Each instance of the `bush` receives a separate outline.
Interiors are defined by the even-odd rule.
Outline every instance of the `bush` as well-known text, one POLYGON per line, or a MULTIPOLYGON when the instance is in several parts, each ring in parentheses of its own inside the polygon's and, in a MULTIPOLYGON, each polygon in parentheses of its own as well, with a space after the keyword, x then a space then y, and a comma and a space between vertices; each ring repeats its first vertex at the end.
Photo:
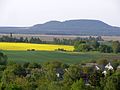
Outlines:
POLYGON ((27 51, 35 51, 35 49, 27 49, 27 51))
POLYGON ((0 54, 0 65, 6 65, 7 63, 7 59, 8 59, 6 55, 4 55, 1 51, 0 54))
POLYGON ((59 48, 54 51, 67 51, 67 50, 60 48, 59 48))

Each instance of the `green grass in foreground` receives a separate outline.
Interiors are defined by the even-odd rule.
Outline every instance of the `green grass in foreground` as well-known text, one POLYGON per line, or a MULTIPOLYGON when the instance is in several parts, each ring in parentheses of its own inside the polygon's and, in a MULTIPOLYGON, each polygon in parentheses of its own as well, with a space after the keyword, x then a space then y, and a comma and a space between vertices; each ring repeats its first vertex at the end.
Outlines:
POLYGON ((48 51, 3 51, 8 57, 8 62, 10 61, 14 61, 18 63, 29 62, 36 62, 41 63, 49 61, 58 61, 58 60, 65 63, 75 64, 76 63, 88 61, 93 60, 99 60, 104 58, 111 59, 120 59, 120 54, 107 54, 96 52, 88 52, 84 53, 68 52, 64 52, 48 51))

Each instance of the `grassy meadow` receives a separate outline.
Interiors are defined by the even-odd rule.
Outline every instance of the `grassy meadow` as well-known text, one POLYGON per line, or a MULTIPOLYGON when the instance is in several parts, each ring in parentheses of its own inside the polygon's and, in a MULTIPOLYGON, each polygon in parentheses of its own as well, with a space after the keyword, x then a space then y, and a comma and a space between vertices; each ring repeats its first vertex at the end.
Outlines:
POLYGON ((3 51, 8 57, 8 62, 13 61, 18 62, 16 63, 31 62, 43 63, 49 61, 60 61, 64 63, 74 64, 77 63, 89 61, 96 60, 106 59, 110 60, 115 59, 120 59, 120 54, 101 53, 97 52, 87 52, 83 53, 79 52, 80 53, 72 52, 62 52, 58 51, 60 52, 56 51, 12 51, 8 50, 10 51, 3 51))

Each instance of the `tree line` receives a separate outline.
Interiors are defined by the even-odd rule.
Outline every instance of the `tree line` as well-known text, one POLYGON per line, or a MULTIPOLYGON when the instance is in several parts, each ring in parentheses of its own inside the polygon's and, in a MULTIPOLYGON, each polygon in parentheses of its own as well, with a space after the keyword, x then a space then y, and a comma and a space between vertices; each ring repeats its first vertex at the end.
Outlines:
POLYGON ((42 40, 38 37, 33 37, 29 38, 25 37, 26 38, 22 37, 19 38, 13 37, 12 33, 10 36, 4 36, 0 37, 0 42, 19 42, 30 43, 43 44, 47 44, 45 43, 49 44, 53 44, 64 45, 74 45, 75 41, 82 40, 91 41, 92 40, 103 41, 103 40, 100 36, 96 37, 90 37, 92 36, 84 38, 78 37, 74 39, 65 39, 53 38, 53 40, 51 41, 45 40, 47 41, 43 40, 42 40))
POLYGON ((118 41, 109 41, 109 46, 108 44, 104 44, 107 42, 102 43, 99 41, 94 40, 90 41, 82 40, 77 40, 79 41, 75 41, 74 46, 75 50, 74 48, 74 51, 81 52, 97 51, 104 53, 119 53, 120 51, 120 42, 118 41))
POLYGON ((32 37, 28 39, 27 37, 25 38, 21 37, 19 38, 6 36, 2 36, 0 39, 0 42, 18 42, 31 43, 38 43, 36 44, 46 43, 46 42, 41 40, 40 38, 39 38, 34 37, 36 38, 32 37))

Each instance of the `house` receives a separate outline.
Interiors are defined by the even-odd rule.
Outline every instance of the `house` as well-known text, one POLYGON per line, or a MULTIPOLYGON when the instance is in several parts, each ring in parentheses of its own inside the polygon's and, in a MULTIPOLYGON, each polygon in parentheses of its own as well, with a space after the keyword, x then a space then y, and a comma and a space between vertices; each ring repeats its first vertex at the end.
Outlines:
POLYGON ((108 69, 109 70, 113 71, 114 69, 110 62, 105 66, 105 70, 101 73, 104 74, 105 77, 107 74, 108 69))
POLYGON ((97 65, 95 66, 96 70, 100 70, 100 69, 97 65))
POLYGON ((118 65, 117 70, 120 70, 120 65, 118 65))
POLYGON ((107 75, 107 71, 105 70, 101 73, 105 76, 107 75))
POLYGON ((83 68, 84 67, 89 67, 98 66, 98 64, 96 63, 84 63, 86 64, 81 64, 83 68))
POLYGON ((62 68, 57 68, 56 70, 56 74, 57 78, 62 79, 63 79, 64 71, 62 68))
POLYGON ((114 70, 111 64, 110 65, 110 61, 105 67, 105 69, 112 70, 114 70))

